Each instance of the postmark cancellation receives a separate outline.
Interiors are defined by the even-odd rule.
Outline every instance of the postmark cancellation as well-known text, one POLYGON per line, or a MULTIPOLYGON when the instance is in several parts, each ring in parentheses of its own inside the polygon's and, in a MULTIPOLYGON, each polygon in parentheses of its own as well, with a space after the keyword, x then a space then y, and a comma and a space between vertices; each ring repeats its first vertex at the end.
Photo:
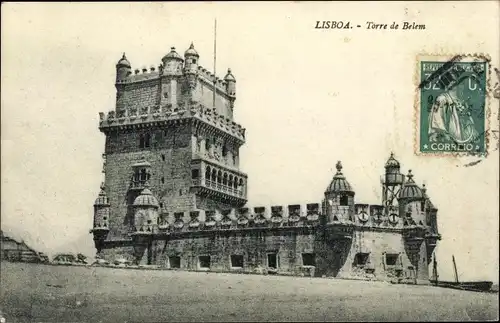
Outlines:
POLYGON ((489 110, 488 106, 489 78, 489 57, 481 54, 473 54, 471 55, 418 55, 416 68, 415 123, 415 153, 419 155, 467 155, 486 156, 488 151, 488 122, 489 110))

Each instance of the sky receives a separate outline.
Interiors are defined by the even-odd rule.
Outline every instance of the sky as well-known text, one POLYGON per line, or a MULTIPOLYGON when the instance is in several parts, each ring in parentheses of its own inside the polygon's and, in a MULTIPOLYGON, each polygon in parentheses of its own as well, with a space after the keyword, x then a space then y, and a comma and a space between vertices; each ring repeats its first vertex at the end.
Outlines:
MULTIPOLYGON (((200 3, 6 3, 2 4, 1 107, 1 169, 2 187, 1 220, 2 230, 49 254, 80 251, 92 256, 95 252, 91 234, 93 204, 103 180, 101 155, 104 151, 104 135, 98 131, 98 113, 115 109, 115 65, 124 51, 133 69, 158 65, 173 45, 181 54, 193 43, 200 56, 200 65, 213 71, 213 24, 217 17, 217 74, 221 78, 230 67, 238 83, 234 119, 246 128, 246 143, 240 151, 240 167, 249 175, 248 192, 249 206, 318 203, 335 172, 336 161, 342 160, 344 174, 356 192, 356 203, 380 204, 383 167, 392 150, 401 163, 403 174, 412 169, 416 183, 425 183, 432 201, 439 208, 438 225, 443 238, 436 249, 441 279, 454 279, 450 256, 455 255, 461 279, 485 279, 498 281, 499 152, 493 151, 474 166, 464 167, 478 157, 440 157, 417 156, 414 152, 416 54, 440 54, 487 53, 494 67, 499 67, 499 2, 448 2, 308 3, 293 2, 283 3, 200 3), (368 21, 391 24, 406 21, 427 25, 425 30, 368 30, 364 28, 368 21), (350 30, 313 28, 318 20, 340 20, 364 26, 350 30)), ((491 100, 490 127, 498 129, 498 100, 491 100)), ((498 82, 493 72, 491 83, 498 82)))

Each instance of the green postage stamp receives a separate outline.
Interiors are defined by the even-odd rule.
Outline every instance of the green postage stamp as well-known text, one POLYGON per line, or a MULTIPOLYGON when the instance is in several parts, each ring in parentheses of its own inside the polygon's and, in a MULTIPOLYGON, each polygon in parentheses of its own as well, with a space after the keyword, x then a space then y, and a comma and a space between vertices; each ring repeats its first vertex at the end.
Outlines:
POLYGON ((418 154, 454 154, 483 155, 487 154, 487 139, 486 132, 487 110, 488 68, 489 58, 477 55, 461 55, 452 57, 428 56, 420 56, 418 60, 418 85, 416 118, 418 122, 417 144, 418 154))

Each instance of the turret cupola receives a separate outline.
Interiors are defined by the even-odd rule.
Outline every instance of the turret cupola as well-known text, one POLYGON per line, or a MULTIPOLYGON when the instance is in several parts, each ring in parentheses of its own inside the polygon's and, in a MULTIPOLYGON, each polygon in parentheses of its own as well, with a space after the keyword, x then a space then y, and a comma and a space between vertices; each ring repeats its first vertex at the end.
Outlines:
POLYGON ((125 53, 123 53, 122 57, 118 62, 116 65, 116 81, 117 83, 124 82, 127 78, 132 72, 131 69, 131 65, 127 58, 126 57, 125 53))
MULTIPOLYGON (((186 59, 189 58, 199 58, 199 55, 195 49, 193 43, 191 43, 189 48, 185 51, 184 56, 186 59)), ((197 63, 196 61, 195 63, 197 63)))
POLYGON ((155 198, 149 188, 149 183, 147 180, 144 185, 144 188, 139 196, 137 196, 133 203, 134 207, 149 207, 158 208, 159 206, 158 200, 155 198))
POLYGON ((400 192, 398 198, 400 200, 406 200, 408 201, 422 199, 424 198, 424 194, 420 187, 415 183, 413 179, 413 175, 410 169, 407 176, 407 178, 408 178, 406 182, 400 192))
MULTIPOLYGON (((199 61, 199 56, 197 52, 194 47, 193 43, 191 43, 190 47, 186 50, 184 54, 185 60, 185 65, 184 69, 186 74, 197 74, 199 61)), ((194 81, 194 77, 193 76, 193 80, 189 80, 192 82, 194 81)))
POLYGON ((385 165, 386 170, 389 169, 398 169, 400 168, 400 164, 394 157, 394 155, 391 151, 391 154, 385 165))
POLYGON ((354 193, 351 186, 347 180, 346 179, 342 172, 342 165, 340 161, 338 161, 336 165, 337 172, 328 186, 325 192, 325 194, 330 193, 348 193, 354 195, 353 192, 354 193))
POLYGON ((99 194, 94 203, 94 206, 100 207, 105 206, 109 206, 109 200, 106 193, 104 189, 104 185, 102 183, 101 185, 101 189, 99 194))
POLYGON ((163 74, 166 75, 182 75, 182 68, 183 58, 176 52, 175 47, 171 47, 171 51, 162 58, 162 62, 163 74))

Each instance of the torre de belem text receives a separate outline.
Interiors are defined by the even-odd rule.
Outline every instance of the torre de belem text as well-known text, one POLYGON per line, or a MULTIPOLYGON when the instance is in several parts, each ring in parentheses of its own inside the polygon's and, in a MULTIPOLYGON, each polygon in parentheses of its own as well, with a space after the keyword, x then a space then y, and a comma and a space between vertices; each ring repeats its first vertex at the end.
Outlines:
POLYGON ((158 68, 134 70, 124 54, 116 65, 116 108, 106 113, 100 113, 99 130, 105 134, 104 165, 104 181, 94 205, 93 236, 98 257, 111 262, 118 258, 127 260, 136 265, 151 265, 170 269, 249 273, 253 272, 289 275, 370 279, 391 281, 395 279, 424 283, 429 281, 428 265, 440 236, 437 227, 437 209, 431 202, 424 185, 419 186, 410 170, 403 172, 393 153, 388 157, 382 182, 382 201, 378 206, 356 202, 355 183, 348 182, 349 165, 336 164, 336 173, 332 179, 325 179, 326 190, 316 203, 253 207, 247 207, 247 174, 240 170, 239 150, 245 142, 245 129, 233 120, 236 97, 236 79, 229 68, 223 80, 199 65, 199 56, 192 43, 182 58, 173 47, 163 58, 158 68))

